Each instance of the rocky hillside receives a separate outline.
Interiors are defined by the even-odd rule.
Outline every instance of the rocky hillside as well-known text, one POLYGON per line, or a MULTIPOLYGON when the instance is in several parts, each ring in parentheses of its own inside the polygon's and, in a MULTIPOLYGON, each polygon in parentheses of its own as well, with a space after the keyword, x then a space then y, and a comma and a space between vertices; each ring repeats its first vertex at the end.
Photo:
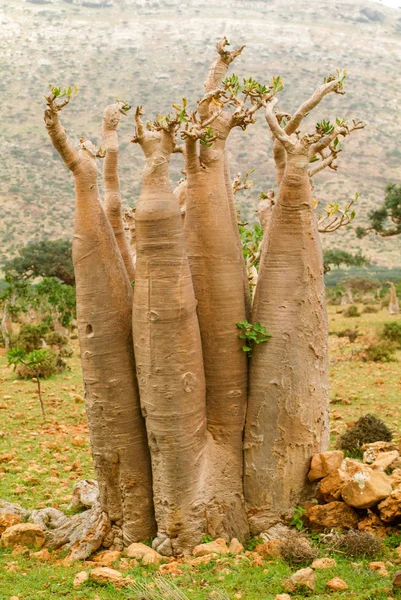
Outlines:
MULTIPOLYGON (((71 235, 73 215, 73 187, 70 175, 52 149, 43 127, 44 92, 50 82, 58 85, 78 84, 80 92, 62 116, 71 137, 76 140, 84 134, 99 144, 103 108, 117 97, 133 104, 143 104, 150 119, 157 112, 165 112, 185 94, 193 105, 202 92, 202 83, 217 39, 224 35, 235 45, 246 43, 247 48, 235 64, 235 73, 268 81, 278 73, 284 78, 285 90, 280 96, 282 109, 290 111, 336 68, 346 68, 349 75, 345 97, 327 98, 314 118, 355 117, 366 120, 368 127, 350 140, 340 158, 340 171, 321 174, 316 182, 315 197, 321 201, 338 200, 346 202, 359 190, 358 223, 362 224, 368 211, 380 202, 386 181, 401 182, 399 138, 401 131, 399 73, 401 53, 401 12, 364 0, 286 0, 210 0, 206 3, 190 0, 183 3, 176 0, 52 0, 8 0, 0 9, 0 111, 1 117, 0 147, 1 253, 3 258, 30 239, 71 235)), ((253 192, 243 197, 245 214, 251 219, 258 192, 274 184, 271 141, 261 114, 257 124, 246 132, 234 131, 230 145, 233 172, 256 166, 253 192)), ((399 241, 369 237, 359 242, 352 231, 342 231, 331 236, 324 236, 324 244, 364 250, 378 265, 400 265, 399 241)), ((133 204, 138 193, 142 160, 139 149, 128 143, 133 131, 133 118, 131 114, 121 125, 121 177, 126 204, 133 204)), ((172 178, 178 180, 182 165, 178 156, 173 159, 172 178)))

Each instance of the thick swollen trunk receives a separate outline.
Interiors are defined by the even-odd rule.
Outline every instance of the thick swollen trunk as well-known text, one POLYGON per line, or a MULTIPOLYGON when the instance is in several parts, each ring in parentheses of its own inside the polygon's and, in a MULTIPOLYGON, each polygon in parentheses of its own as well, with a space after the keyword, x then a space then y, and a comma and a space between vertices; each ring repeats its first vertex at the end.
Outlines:
POLYGON ((396 290, 393 282, 391 282, 390 285, 390 295, 389 310, 389 314, 392 315, 399 314, 399 302, 396 294, 396 290))
POLYGON ((134 265, 125 234, 121 204, 122 199, 120 191, 120 186, 118 172, 118 156, 119 150, 117 133, 117 129, 121 116, 118 104, 107 106, 103 120, 103 135, 105 143, 106 154, 104 161, 104 172, 105 198, 104 203, 105 211, 111 225, 130 281, 135 280, 135 272, 134 265))
MULTIPOLYGON (((234 236, 237 246, 241 255, 243 251, 239 232, 235 202, 229 165, 227 151, 224 151, 224 172, 229 209, 230 213, 234 236)), ((244 259, 242 261, 242 270, 245 306, 246 310, 246 319, 250 321, 251 315, 251 301, 247 267, 244 259)))
POLYGON ((141 414, 135 372, 131 323, 132 307, 132 292, 125 268, 110 225, 99 201, 96 183, 96 170, 93 159, 84 156, 75 174, 76 188, 76 204, 73 255, 77 294, 77 317, 85 391, 85 399, 91 439, 92 451, 99 484, 101 505, 113 523, 122 528, 123 540, 125 544, 146 539, 155 532, 152 497, 151 468, 144 421, 141 414))
POLYGON ((246 406, 247 382, 247 359, 239 339, 236 323, 246 318, 242 252, 237 243, 227 196, 223 152, 220 158, 208 162, 204 159, 202 168, 187 168, 187 206, 185 224, 185 236, 195 293, 201 334, 206 383, 207 427, 209 432, 208 453, 208 475, 205 481, 207 499, 207 527, 210 535, 245 537, 248 527, 244 509, 242 476, 243 472, 242 440, 246 406))
POLYGON ((309 182, 307 156, 295 154, 287 158, 287 166, 272 215, 267 243, 263 249, 254 306, 253 322, 264 324, 272 336, 269 341, 256 347, 251 360, 247 418, 245 432, 245 494, 251 530, 256 533, 264 530, 283 514, 309 496, 311 491, 307 478, 311 455, 325 449, 328 441, 327 318, 326 318, 322 255, 309 182))
POLYGON ((97 185, 97 171, 94 157, 86 141, 79 153, 70 143, 58 119, 58 112, 50 102, 45 114, 46 127, 54 146, 75 177, 76 201, 73 247, 73 257, 76 280, 78 329, 85 391, 85 401, 90 433, 92 452, 99 485, 101 507, 107 514, 111 522, 121 529, 123 541, 127 544, 147 538, 155 532, 152 496, 151 468, 144 421, 141 414, 136 381, 131 324, 132 312, 132 289, 113 232, 99 199, 97 185))
POLYGON ((143 188, 136 207, 137 258, 134 296, 133 325, 138 378, 142 410, 145 417, 152 462, 154 502, 158 533, 153 545, 164 554, 188 554, 205 532, 204 505, 202 497, 202 478, 206 437, 205 387, 200 334, 196 311, 196 303, 186 250, 179 206, 168 182, 168 157, 157 151, 148 157, 143 180, 143 188))

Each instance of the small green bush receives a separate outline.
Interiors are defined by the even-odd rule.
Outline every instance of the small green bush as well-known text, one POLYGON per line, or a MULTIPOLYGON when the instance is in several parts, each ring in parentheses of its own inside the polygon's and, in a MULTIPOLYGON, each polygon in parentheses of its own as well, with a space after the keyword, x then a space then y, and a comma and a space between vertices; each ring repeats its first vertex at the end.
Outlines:
POLYGON ((41 366, 35 368, 21 364, 17 366, 16 371, 17 376, 21 379, 30 379, 35 377, 46 378, 50 377, 50 376, 61 372, 67 369, 68 367, 64 360, 55 352, 51 350, 47 350, 47 358, 39 365, 41 366))
POLYGON ((354 330, 347 328, 336 333, 339 338, 348 337, 349 340, 352 344, 360 335, 358 328, 357 326, 354 330))
POLYGON ((360 314, 356 305, 350 305, 348 308, 343 311, 343 316, 346 317, 360 317, 360 314))
POLYGON ((361 454, 361 448, 364 444, 371 443, 378 441, 391 441, 393 437, 393 433, 382 420, 371 414, 368 414, 363 416, 356 422, 354 426, 343 433, 337 440, 337 447, 353 455, 361 454))
POLYGON ((401 344, 401 322, 396 321, 392 321, 384 324, 381 334, 381 338, 388 341, 396 343, 400 348, 401 344))
POLYGON ((43 322, 36 325, 28 324, 22 324, 18 334, 12 336, 11 345, 22 349, 27 353, 29 353, 43 347, 43 341, 46 334, 50 332, 50 328, 49 323, 43 322))
POLYGON ((370 313, 377 313, 379 309, 376 307, 372 305, 367 305, 363 308, 362 312, 365 313, 369 314, 370 313))
POLYGON ((361 354, 362 361, 385 362, 391 362, 396 360, 395 353, 397 349, 397 345, 393 342, 386 340, 382 340, 377 342, 372 342, 367 346, 364 349, 361 354))
POLYGON ((55 331, 50 331, 49 333, 45 334, 44 338, 47 345, 52 346, 57 346, 60 348, 64 348, 68 343, 68 337, 55 331))

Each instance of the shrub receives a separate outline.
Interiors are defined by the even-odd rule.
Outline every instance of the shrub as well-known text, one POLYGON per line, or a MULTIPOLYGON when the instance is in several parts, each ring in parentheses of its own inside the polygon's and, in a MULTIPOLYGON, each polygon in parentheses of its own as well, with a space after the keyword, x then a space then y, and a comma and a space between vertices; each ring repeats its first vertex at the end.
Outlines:
POLYGON ((47 345, 52 346, 57 346, 60 348, 64 348, 68 343, 68 337, 55 331, 51 331, 45 335, 44 338, 47 345))
POLYGON ((368 414, 363 416, 356 422, 354 426, 343 433, 337 440, 337 447, 351 454, 360 453, 362 445, 379 441, 391 441, 393 437, 393 433, 382 420, 370 414, 368 414))
POLYGON ((386 340, 376 342, 372 342, 367 346, 363 350, 360 356, 363 361, 384 362, 391 362, 397 359, 395 357, 395 352, 397 348, 397 344, 386 340))
POLYGON ((370 305, 366 305, 363 309, 362 313, 377 313, 379 309, 377 307, 370 305))
POLYGON ((350 305, 348 308, 343 311, 343 316, 348 317, 358 317, 361 315, 360 314, 356 305, 350 305))
POLYGON ((383 544, 382 540, 366 531, 362 531, 350 530, 350 531, 339 537, 339 547, 349 556, 363 558, 373 558, 382 553, 383 549, 383 544))
POLYGON ((401 346, 401 322, 396 321, 392 321, 384 324, 381 334, 381 338, 395 343, 399 346, 401 346))
POLYGON ((43 322, 37 325, 27 324, 21 324, 19 333, 12 337, 12 346, 14 346, 23 349, 27 353, 32 352, 32 351, 43 347, 43 341, 44 337, 50 330, 49 323, 43 322))
POLYGON ((318 550, 312 547, 308 538, 298 532, 294 532, 286 536, 280 545, 280 551, 283 558, 289 565, 296 565, 306 563, 308 564, 318 556, 318 550))
POLYGON ((42 361, 39 367, 35 367, 35 368, 21 364, 17 365, 16 372, 17 376, 21 379, 30 379, 35 377, 46 378, 50 377, 50 376, 61 372, 67 369, 67 365, 63 359, 58 354, 51 350, 48 350, 46 359, 42 361))
POLYGON ((361 335, 359 332, 357 326, 354 330, 347 328, 336 333, 339 338, 348 337, 349 341, 352 343, 361 335))

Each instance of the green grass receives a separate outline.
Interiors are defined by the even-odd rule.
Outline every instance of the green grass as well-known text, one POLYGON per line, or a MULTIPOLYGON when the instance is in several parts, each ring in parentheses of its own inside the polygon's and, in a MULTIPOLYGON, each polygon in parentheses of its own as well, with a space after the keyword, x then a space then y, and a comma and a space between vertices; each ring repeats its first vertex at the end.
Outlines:
MULTIPOLYGON (((17 381, 12 371, 7 367, 4 352, 0 357, 0 498, 31 508, 53 506, 66 511, 70 501, 72 488, 76 481, 94 476, 84 406, 80 398, 83 394, 77 346, 75 341, 75 355, 68 361, 72 370, 43 382, 44 398, 48 416, 47 422, 43 424, 34 381, 17 381), (1 458, 12 454, 11 461, 1 458)), ((383 364, 365 363, 356 359, 356 351, 361 346, 361 337, 353 345, 345 338, 329 337, 332 422, 332 442, 351 423, 367 412, 378 415, 393 429, 397 437, 401 423, 398 407, 401 388, 401 362, 383 364)), ((67 567, 61 564, 63 554, 55 554, 50 563, 41 563, 30 557, 12 556, 10 550, 0 550, 0 600, 8 600, 15 595, 20 600, 46 600, 68 598, 72 600, 100 600, 133 598, 133 590, 102 586, 89 581, 76 591, 72 585, 75 573, 91 567, 90 563, 67 567)), ((238 598, 249 600, 274 600, 276 595, 283 592, 282 581, 296 570, 280 560, 265 560, 262 566, 254 566, 250 555, 249 561, 227 557, 196 567, 181 565, 181 575, 174 578, 175 583, 193 600, 206 600, 215 589, 226 593, 231 600, 238 598)), ((368 569, 368 561, 348 558, 338 553, 332 553, 338 564, 335 568, 316 572, 317 581, 313 599, 384 600, 392 596, 391 577, 398 568, 394 561, 393 548, 401 541, 396 533, 386 543, 383 556, 377 560, 392 561, 387 578, 368 569), (349 591, 329 593, 325 588, 327 581, 338 575, 348 583, 349 591)), ((329 307, 329 327, 331 332, 357 326, 365 339, 372 338, 386 321, 401 320, 401 317, 389 317, 386 310, 372 314, 363 314, 358 318, 346 318, 337 312, 341 307, 329 307)), ((122 572, 137 581, 152 582, 156 567, 135 567, 122 572)), ((293 594, 294 599, 303 598, 303 594, 293 594)), ((118 561, 114 568, 121 568, 118 561)))

